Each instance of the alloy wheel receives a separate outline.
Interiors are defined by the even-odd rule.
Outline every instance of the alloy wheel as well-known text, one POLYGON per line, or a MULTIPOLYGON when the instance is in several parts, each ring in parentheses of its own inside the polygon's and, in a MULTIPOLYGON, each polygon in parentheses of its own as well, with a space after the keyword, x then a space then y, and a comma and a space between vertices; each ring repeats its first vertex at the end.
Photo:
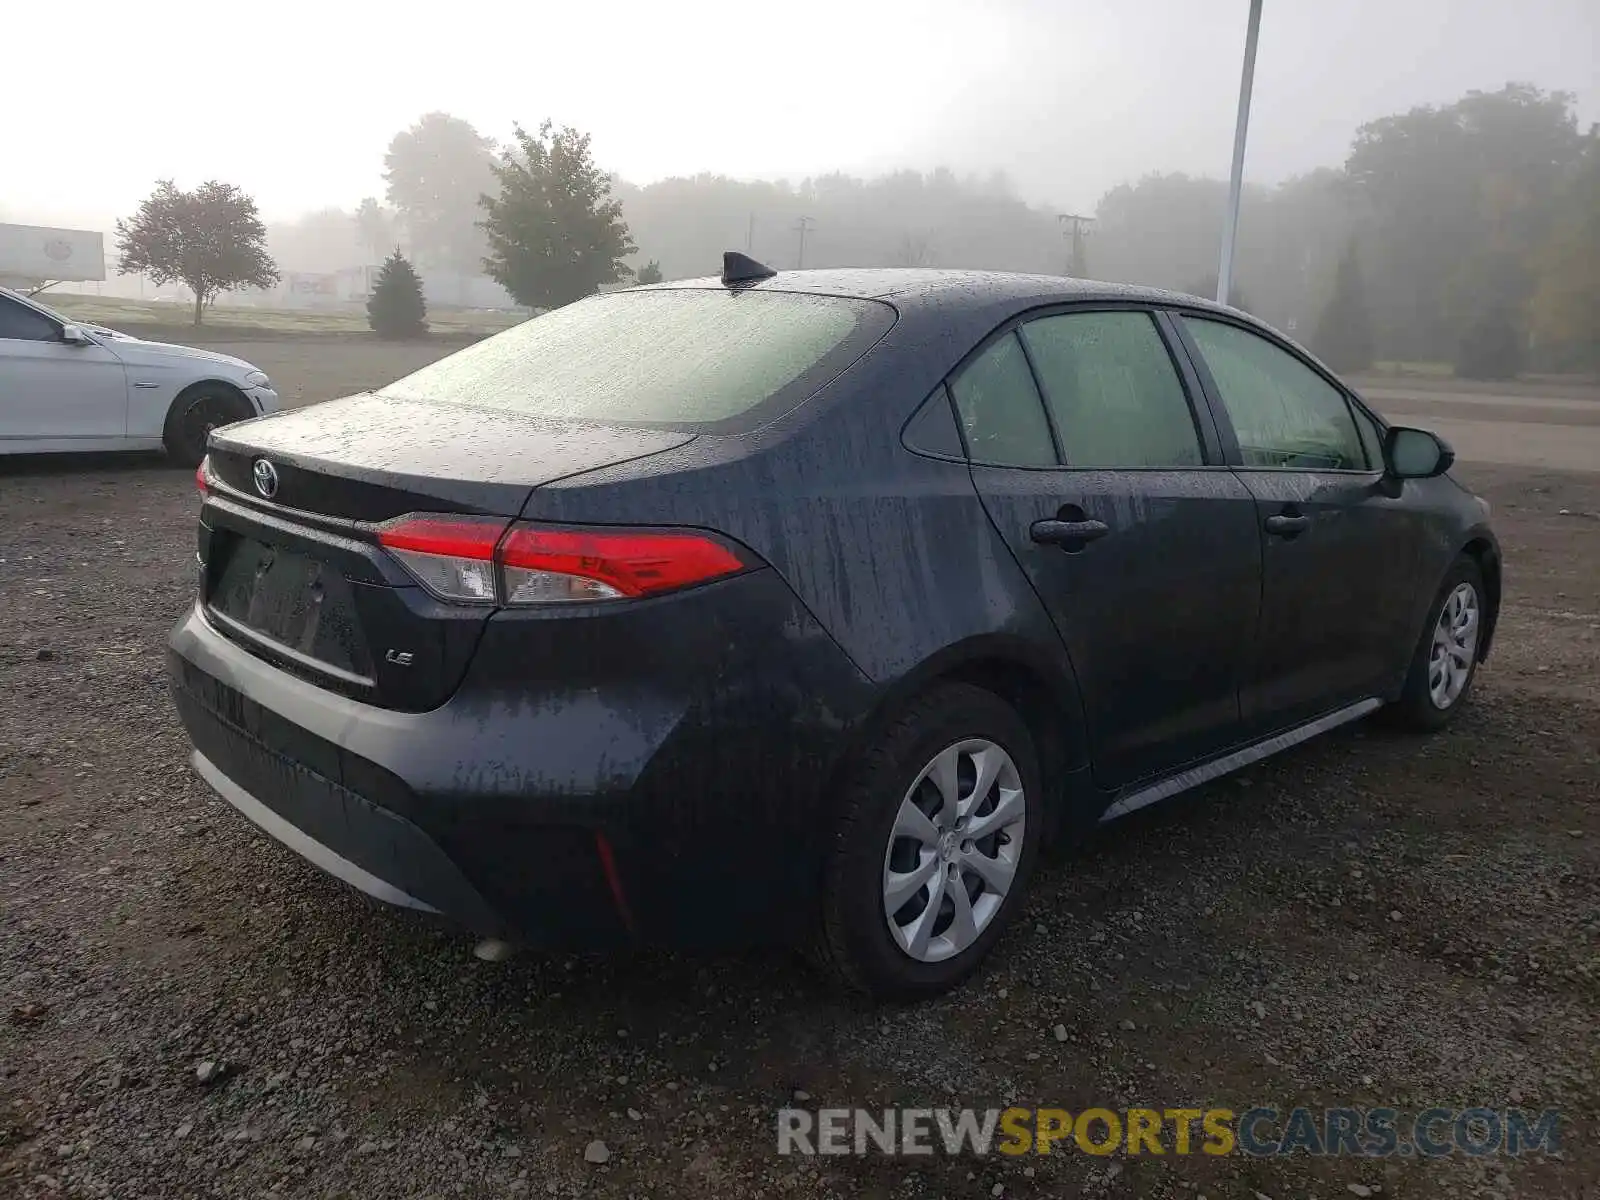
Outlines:
POLYGON ((1429 695, 1435 707, 1441 710, 1450 708, 1464 692, 1471 674, 1478 644, 1480 610, 1477 591, 1470 582, 1461 582, 1454 588, 1444 602, 1433 633, 1428 672, 1429 695))
POLYGON ((1012 887, 1024 844, 1026 805, 1020 773, 1008 751, 987 739, 966 739, 946 747, 925 765, 901 801, 885 854, 882 878, 883 913, 895 942, 909 957, 926 963, 949 959, 970 947, 996 917, 1012 887))
POLYGON ((183 421, 185 432, 191 444, 202 449, 207 446, 210 434, 221 425, 225 423, 220 417, 218 410, 221 404, 212 396, 200 396, 185 411, 183 421))

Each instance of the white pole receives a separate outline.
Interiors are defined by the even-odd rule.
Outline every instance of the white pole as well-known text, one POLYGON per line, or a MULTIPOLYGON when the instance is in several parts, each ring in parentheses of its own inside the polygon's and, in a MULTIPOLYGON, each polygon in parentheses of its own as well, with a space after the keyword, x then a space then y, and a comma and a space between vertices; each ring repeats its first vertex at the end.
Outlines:
POLYGON ((1227 304, 1231 290, 1235 244, 1242 189, 1242 178, 1261 11, 1263 0, 1251 0, 1235 131, 1227 212, 1224 225, 1218 283, 1217 302, 1227 304))

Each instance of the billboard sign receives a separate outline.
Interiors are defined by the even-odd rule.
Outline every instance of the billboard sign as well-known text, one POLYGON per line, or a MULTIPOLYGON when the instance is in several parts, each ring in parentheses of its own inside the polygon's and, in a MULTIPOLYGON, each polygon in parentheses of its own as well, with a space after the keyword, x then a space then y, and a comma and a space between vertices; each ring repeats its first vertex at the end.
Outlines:
POLYGON ((336 297, 339 292, 337 274, 305 273, 290 272, 286 277, 287 288, 292 297, 336 297))
POLYGON ((0 277, 45 281, 97 281, 106 279, 106 269, 103 236, 100 232, 20 225, 0 224, 0 277))

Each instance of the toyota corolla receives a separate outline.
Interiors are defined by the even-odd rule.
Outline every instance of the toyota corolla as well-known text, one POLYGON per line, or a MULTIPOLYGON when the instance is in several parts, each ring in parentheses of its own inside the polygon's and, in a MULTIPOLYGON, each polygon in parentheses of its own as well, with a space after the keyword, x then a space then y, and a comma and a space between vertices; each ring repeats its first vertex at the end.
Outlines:
POLYGON ((373 392, 217 429, 199 473, 198 597, 171 634, 170 680, 201 777, 254 823, 329 872, 380 899, 444 915, 481 936, 535 946, 799 944, 847 986, 881 997, 919 997, 950 987, 977 966, 1018 912, 1040 848, 1378 710, 1415 729, 1439 729, 1461 709, 1492 642, 1502 562, 1485 505, 1451 477, 1451 450, 1428 431, 1389 426, 1318 361, 1250 316, 1184 295, 1058 278, 934 271, 815 271, 781 275, 731 254, 720 277, 600 295, 546 314, 373 392))

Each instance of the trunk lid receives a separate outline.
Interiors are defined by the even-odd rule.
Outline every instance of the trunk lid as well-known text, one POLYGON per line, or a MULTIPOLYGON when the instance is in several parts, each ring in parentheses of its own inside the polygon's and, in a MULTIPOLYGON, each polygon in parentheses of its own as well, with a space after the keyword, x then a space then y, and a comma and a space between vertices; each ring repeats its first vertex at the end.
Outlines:
POLYGON ((423 589, 376 541, 376 525, 407 513, 453 513, 515 518, 535 487, 553 480, 671 450, 693 439, 690 433, 553 421, 512 414, 366 395, 236 424, 214 432, 208 461, 210 481, 199 534, 201 606, 214 627, 250 651, 322 686, 383 707, 419 711, 442 704, 458 684, 492 608, 440 602, 423 589), (259 463, 271 464, 270 478, 257 481, 259 463))
POLYGON ((253 477, 256 460, 266 458, 279 481, 271 502, 274 506, 351 521, 378 522, 415 510, 515 516, 533 488, 560 478, 666 451, 692 441, 693 433, 536 418, 503 411, 421 402, 367 394, 271 415, 217 430, 211 444, 212 472, 229 486, 245 495, 263 499, 253 477))

